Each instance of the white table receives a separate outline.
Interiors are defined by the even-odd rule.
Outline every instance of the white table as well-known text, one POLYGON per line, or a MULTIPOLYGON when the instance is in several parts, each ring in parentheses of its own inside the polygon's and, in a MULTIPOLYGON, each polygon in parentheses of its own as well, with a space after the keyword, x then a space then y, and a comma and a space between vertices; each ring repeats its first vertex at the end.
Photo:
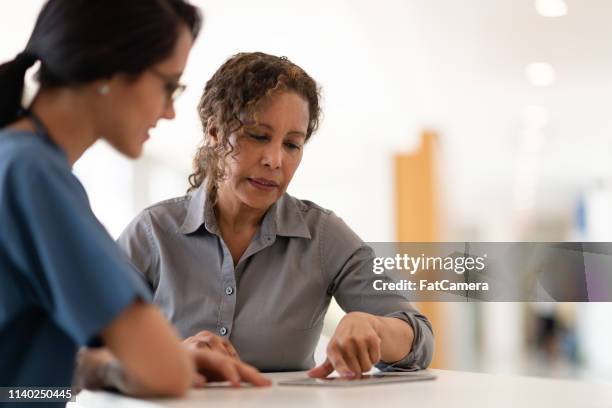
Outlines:
MULTIPOLYGON (((85 391, 77 396, 75 408, 98 408, 111 406, 115 408, 206 407, 380 407, 388 408, 411 407, 435 408, 462 407, 476 408, 483 407, 554 407, 607 408, 612 407, 612 384, 501 375, 484 374, 441 370, 429 370, 439 376, 435 381, 429 381, 343 388, 291 386, 274 385, 267 388, 244 388, 240 389, 212 388, 190 391, 185 399, 138 400, 106 392, 95 392, 85 391)), ((266 375, 273 380, 302 377, 305 373, 275 373, 266 375)))

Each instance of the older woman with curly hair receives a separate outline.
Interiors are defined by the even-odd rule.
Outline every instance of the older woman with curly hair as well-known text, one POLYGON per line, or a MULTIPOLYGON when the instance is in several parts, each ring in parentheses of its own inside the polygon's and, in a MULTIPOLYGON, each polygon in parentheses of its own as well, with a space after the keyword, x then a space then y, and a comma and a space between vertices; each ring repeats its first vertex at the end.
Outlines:
POLYGON ((207 83, 199 105, 199 114, 203 128, 203 142, 196 155, 189 194, 156 204, 144 210, 124 231, 119 242, 146 278, 154 292, 154 299, 190 345, 221 349, 265 371, 310 370, 310 376, 323 377, 335 370, 345 377, 358 377, 376 365, 381 368, 414 369, 424 368, 432 361, 433 337, 430 322, 397 293, 372 291, 372 250, 335 214, 311 202, 292 197, 285 192, 303 157, 305 145, 318 127, 320 112, 318 85, 305 71, 287 59, 257 52, 237 54, 224 63, 207 83), (326 361, 314 369, 314 351, 322 329, 324 317, 332 296, 347 313, 338 325, 328 345, 326 361))

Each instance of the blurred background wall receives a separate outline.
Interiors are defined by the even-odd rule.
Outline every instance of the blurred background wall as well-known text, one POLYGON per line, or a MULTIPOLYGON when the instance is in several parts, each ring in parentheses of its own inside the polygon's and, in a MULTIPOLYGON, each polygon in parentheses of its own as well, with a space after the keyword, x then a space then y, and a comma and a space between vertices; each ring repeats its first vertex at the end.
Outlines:
MULTIPOLYGON (((288 57, 312 75, 322 86, 324 118, 320 129, 309 144, 289 192, 336 211, 365 241, 393 241, 399 238, 397 191, 404 176, 394 165, 394 158, 420 150, 424 131, 435 138, 430 186, 437 211, 430 213, 438 241, 612 241, 612 46, 612 3, 606 0, 313 0, 308 2, 225 0, 197 1, 205 15, 204 29, 193 50, 184 79, 189 88, 176 104, 177 120, 157 125, 141 159, 133 163, 119 156, 103 143, 98 143, 78 161, 74 170, 88 191, 95 212, 115 238, 138 211, 159 200, 185 194, 193 154, 201 135, 195 108, 205 82, 225 59, 239 51, 262 51, 288 57)), ((421 306, 436 315, 437 367, 470 370, 612 380, 612 352, 609 345, 612 334, 612 304, 526 304, 522 303, 470 304, 446 303, 421 306)), ((42 0, 3 3, 0 15, 0 60, 10 59, 24 47, 42 0)), ((326 334, 331 333, 342 312, 334 306, 327 319, 326 334)))

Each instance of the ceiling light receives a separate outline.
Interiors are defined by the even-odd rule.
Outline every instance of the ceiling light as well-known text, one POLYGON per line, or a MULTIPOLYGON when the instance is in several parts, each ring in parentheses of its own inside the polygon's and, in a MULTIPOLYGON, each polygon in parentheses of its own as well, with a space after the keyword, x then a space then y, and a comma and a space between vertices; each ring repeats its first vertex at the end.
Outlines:
POLYGON ((536 10, 541 16, 546 17, 552 18, 564 16, 568 13, 568 7, 564 0, 535 0, 534 6, 536 10))

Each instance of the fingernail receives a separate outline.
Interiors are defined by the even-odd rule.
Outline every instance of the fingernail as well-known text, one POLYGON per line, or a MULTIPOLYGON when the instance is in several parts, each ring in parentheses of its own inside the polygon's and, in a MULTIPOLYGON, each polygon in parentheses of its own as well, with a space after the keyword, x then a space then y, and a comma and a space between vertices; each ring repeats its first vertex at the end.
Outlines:
POLYGON ((351 378, 355 376, 356 375, 352 372, 350 371, 346 371, 341 373, 342 376, 345 377, 351 378))

